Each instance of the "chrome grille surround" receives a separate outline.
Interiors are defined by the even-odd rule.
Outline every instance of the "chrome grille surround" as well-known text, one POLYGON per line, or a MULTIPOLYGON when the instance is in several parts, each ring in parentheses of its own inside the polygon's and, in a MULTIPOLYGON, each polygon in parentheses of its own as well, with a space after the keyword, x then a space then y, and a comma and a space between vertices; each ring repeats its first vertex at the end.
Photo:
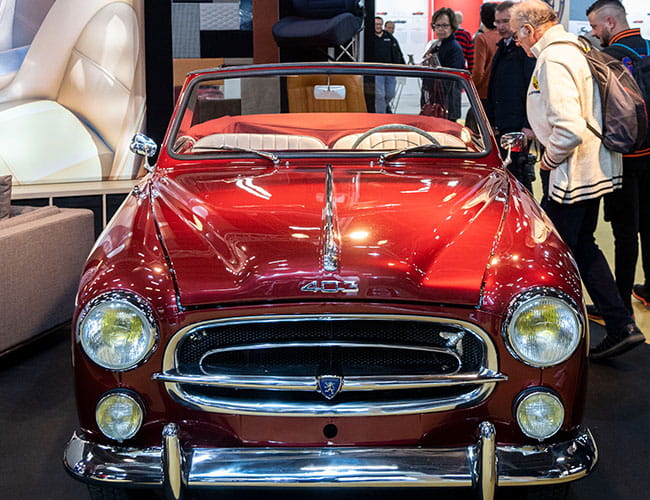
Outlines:
MULTIPOLYGON (((177 401, 198 410, 217 413, 276 416, 348 416, 393 415, 444 411, 477 404, 487 398, 497 383, 507 379, 498 369, 496 350, 488 334, 474 324, 464 321, 415 315, 342 314, 317 315, 301 315, 252 316, 211 320, 190 325, 178 331, 167 345, 163 361, 163 372, 154 374, 152 378, 164 382, 167 391, 177 401), (403 353, 428 351, 455 359, 462 358, 463 344, 471 342, 480 353, 472 368, 461 365, 448 373, 358 374, 347 376, 343 367, 342 373, 304 373, 296 376, 270 373, 204 372, 198 365, 190 371, 179 362, 179 350, 186 339, 193 335, 212 338, 211 333, 226 328, 259 328, 265 326, 296 328, 323 326, 323 321, 335 336, 338 328, 344 325, 366 325, 358 322, 371 322, 392 327, 403 323, 418 329, 431 329, 432 342, 446 342, 445 346, 434 347, 398 341, 370 342, 323 338, 321 343, 309 339, 287 342, 266 339, 220 347, 212 351, 229 352, 247 351, 253 354, 281 349, 310 349, 318 345, 328 348, 371 351, 375 349, 403 353), (327 402, 318 392, 319 378, 323 375, 341 375, 342 383, 339 396, 327 402)), ((195 358, 203 360, 212 353, 206 352, 195 358)))

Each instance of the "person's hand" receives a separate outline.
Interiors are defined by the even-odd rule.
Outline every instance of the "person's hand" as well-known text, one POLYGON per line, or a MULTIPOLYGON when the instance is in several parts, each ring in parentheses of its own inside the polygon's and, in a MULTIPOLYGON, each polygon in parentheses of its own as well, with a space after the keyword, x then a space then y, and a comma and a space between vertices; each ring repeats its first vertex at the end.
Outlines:
POLYGON ((526 137, 528 141, 531 141, 535 139, 535 135, 532 129, 524 127, 524 128, 521 129, 521 131, 526 137))
POLYGON ((540 160, 540 169, 542 170, 549 171, 553 169, 545 163, 545 158, 542 154, 542 158, 540 160))

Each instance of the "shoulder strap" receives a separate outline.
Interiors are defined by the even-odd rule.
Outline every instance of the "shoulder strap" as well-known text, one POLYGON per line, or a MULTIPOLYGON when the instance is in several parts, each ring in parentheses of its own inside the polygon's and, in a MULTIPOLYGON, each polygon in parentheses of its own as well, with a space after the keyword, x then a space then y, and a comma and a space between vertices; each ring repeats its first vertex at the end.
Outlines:
MULTIPOLYGON (((640 54, 635 50, 628 46, 620 43, 614 43, 609 45, 611 46, 609 47, 617 46, 615 47, 620 47, 632 53, 638 59, 642 59, 644 56, 640 54)), ((646 55, 648 55, 648 42, 646 39, 646 55)))

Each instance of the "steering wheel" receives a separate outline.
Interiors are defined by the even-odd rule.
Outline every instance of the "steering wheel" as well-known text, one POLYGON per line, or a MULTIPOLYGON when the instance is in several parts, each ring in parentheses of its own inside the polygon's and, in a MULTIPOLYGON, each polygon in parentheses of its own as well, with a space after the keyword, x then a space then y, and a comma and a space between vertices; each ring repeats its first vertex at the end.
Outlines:
POLYGON ((372 128, 368 130, 356 139, 351 148, 353 149, 357 149, 360 143, 372 134, 387 130, 403 130, 413 132, 426 138, 433 145, 437 147, 441 147, 441 144, 429 133, 415 126, 403 124, 387 124, 372 128))

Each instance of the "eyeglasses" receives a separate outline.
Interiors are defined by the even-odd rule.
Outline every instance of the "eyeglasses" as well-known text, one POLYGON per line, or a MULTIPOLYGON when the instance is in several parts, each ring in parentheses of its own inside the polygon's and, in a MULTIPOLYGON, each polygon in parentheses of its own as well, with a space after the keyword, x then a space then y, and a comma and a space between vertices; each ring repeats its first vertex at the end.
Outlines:
POLYGON ((523 26, 518 30, 513 32, 512 36, 512 40, 516 42, 520 40, 520 38, 524 38, 528 36, 530 33, 522 34, 523 29, 524 31, 524 26, 523 26))
POLYGON ((446 29, 450 27, 450 24, 431 24, 432 28, 435 29, 446 29))

